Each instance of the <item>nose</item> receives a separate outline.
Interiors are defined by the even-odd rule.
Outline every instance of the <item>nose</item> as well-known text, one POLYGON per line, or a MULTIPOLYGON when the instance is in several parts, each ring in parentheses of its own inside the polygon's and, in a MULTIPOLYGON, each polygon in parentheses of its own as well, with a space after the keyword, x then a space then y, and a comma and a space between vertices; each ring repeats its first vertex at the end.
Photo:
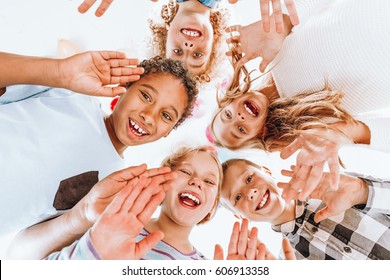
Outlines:
POLYGON ((203 188, 203 184, 202 180, 198 179, 200 178, 193 177, 189 180, 189 184, 192 186, 199 187, 197 188, 201 189, 203 188))
POLYGON ((244 121, 245 119, 244 114, 241 114, 239 111, 238 114, 238 119, 244 121))
POLYGON ((257 189, 251 188, 249 190, 248 188, 246 195, 248 200, 251 201, 257 197, 258 193, 257 189))
POLYGON ((182 46, 186 49, 192 49, 194 47, 194 43, 190 42, 184 42, 183 45, 185 46, 182 46))
POLYGON ((140 115, 141 120, 147 125, 153 125, 155 120, 154 113, 150 110, 142 110, 139 115, 140 115))

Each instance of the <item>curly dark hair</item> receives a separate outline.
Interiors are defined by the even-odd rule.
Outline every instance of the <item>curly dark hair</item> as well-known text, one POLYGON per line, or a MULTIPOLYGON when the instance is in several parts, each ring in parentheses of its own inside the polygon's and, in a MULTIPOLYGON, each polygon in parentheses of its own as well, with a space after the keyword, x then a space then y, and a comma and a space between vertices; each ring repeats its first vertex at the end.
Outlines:
MULTIPOLYGON (((216 71, 217 66, 225 59, 224 51, 222 49, 222 44, 225 40, 224 31, 228 24, 230 14, 228 10, 223 8, 212 9, 210 15, 210 21, 212 25, 214 33, 212 52, 206 72, 194 78, 201 84, 209 82, 217 74, 216 71)), ((162 57, 166 57, 166 50, 167 30, 165 26, 173 20, 177 13, 179 6, 176 0, 169 0, 168 4, 163 4, 160 16, 163 22, 158 22, 151 18, 149 20, 149 26, 152 32, 152 38, 149 45, 153 48, 152 52, 154 55, 158 55, 162 57)))
MULTIPOLYGON (((196 81, 193 76, 189 73, 187 69, 181 61, 169 59, 165 59, 158 56, 142 61, 139 66, 144 68, 144 73, 140 75, 140 79, 145 76, 155 73, 167 73, 176 77, 181 81, 185 89, 187 94, 188 102, 183 114, 174 127, 174 130, 187 119, 191 116, 198 94, 198 90, 196 81)), ((135 82, 130 82, 126 84, 127 89, 135 82)))

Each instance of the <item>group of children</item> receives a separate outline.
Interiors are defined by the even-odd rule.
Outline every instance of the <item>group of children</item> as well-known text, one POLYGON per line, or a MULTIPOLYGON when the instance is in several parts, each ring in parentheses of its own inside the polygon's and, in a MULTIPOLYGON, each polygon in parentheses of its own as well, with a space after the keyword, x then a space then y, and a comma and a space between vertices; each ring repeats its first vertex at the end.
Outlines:
MULTIPOLYGON (((329 10, 324 10, 324 1, 298 3, 298 8, 302 8, 303 27, 290 35, 293 25, 298 23, 294 3, 287 6, 292 16, 263 16, 263 20, 246 27, 232 27, 227 31, 241 33, 229 39, 235 75, 224 96, 218 100, 218 110, 210 125, 215 144, 230 149, 248 147, 281 152, 285 159, 300 148, 296 167, 281 172, 292 179, 287 183, 277 184, 269 172, 259 165, 246 159, 236 158, 220 163, 216 150, 210 146, 180 148, 163 160, 160 168, 149 169, 144 165, 124 169, 123 153, 127 147, 149 143, 167 136, 190 116, 198 95, 199 84, 211 82, 222 55, 220 50, 227 25, 226 11, 218 8, 219 1, 169 1, 161 10, 162 24, 150 21, 155 56, 140 63, 119 52, 86 52, 61 60, 0 53, 0 115, 2 132, 1 171, 1 211, 2 231, 20 230, 9 248, 8 258, 62 259, 206 259, 188 239, 195 225, 210 221, 220 204, 243 218, 241 226, 234 224, 226 259, 275 259, 258 239, 256 228, 248 229, 248 221, 271 223, 273 229, 289 239, 282 242, 285 259, 390 259, 390 182, 358 174, 340 175, 338 151, 343 144, 354 142, 383 148, 388 138, 383 132, 387 117, 369 117, 357 115, 377 105, 367 101, 367 108, 357 98, 354 89, 342 88, 344 92, 308 87, 305 92, 286 93, 282 88, 282 75, 278 71, 289 59, 280 56, 292 38, 300 36, 300 42, 310 39, 305 31, 308 11, 313 9, 326 20, 329 10), (263 58, 262 70, 270 66, 271 82, 252 90, 251 77, 243 63, 258 56, 263 58), (94 97, 89 96, 121 96, 112 114, 105 116, 94 97), (161 209, 158 218, 150 219, 159 205, 161 209), (331 173, 322 172, 327 161, 331 173), (255 44, 263 38, 266 44, 255 44)), ((355 75, 336 77, 331 72, 325 86, 336 87, 338 79, 355 79, 355 75)), ((345 0, 338 13, 348 8, 363 9, 355 2, 345 0)), ((377 98, 389 87, 379 78, 371 83, 381 86, 377 98)), ((96 1, 84 1, 79 11, 84 12, 96 1)), ((102 1, 99 14, 103 14, 112 1, 102 1)), ((215 259, 224 259, 221 247, 215 248, 215 259)), ((385 98, 378 107, 387 107, 385 98)), ((307 23, 310 33, 315 23, 307 23)), ((310 45, 300 51, 310 53, 310 45)))

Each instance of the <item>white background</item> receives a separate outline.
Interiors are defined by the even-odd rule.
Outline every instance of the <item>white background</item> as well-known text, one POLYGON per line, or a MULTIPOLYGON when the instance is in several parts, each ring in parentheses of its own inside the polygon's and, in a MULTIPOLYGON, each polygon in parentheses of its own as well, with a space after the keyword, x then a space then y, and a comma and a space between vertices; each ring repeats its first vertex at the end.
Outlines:
MULTIPOLYGON (((148 0, 115 0, 104 16, 100 18, 94 16, 95 7, 85 15, 77 13, 77 6, 83 1, 79 0, 0 0, 0 51, 29 55, 57 57, 79 50, 124 50, 129 56, 144 57, 146 45, 146 39, 149 35, 147 19, 151 14, 158 11, 161 3, 153 3, 148 0)), ((126 151, 125 156, 129 165, 145 162, 152 166, 158 166, 162 159, 177 146, 185 143, 193 145, 207 144, 204 131, 215 108, 215 88, 209 87, 200 94, 200 106, 194 112, 195 117, 187 122, 167 138, 158 142, 137 147, 131 147, 126 151)), ((217 215, 210 223, 195 228, 191 237, 193 244, 209 258, 213 257, 214 243, 221 243, 226 250, 232 226, 235 220, 232 214, 223 209, 219 209, 217 215)), ((389 177, 390 156, 358 147, 351 148, 347 147, 340 152, 344 162, 349 170, 372 174, 382 177, 389 177)), ((226 5, 233 12, 232 23, 247 24, 260 18, 260 11, 257 0, 244 0, 235 5, 226 5)), ((280 179, 279 173, 281 169, 290 165, 294 160, 282 162, 277 154, 267 155, 259 151, 243 151, 238 155, 254 160, 263 165, 267 165, 273 172, 276 178, 280 179)), ((279 250, 281 239, 280 235, 273 232, 268 224, 257 223, 260 237, 276 256, 279 250)), ((0 237, 0 259, 3 256, 9 236, 0 237)), ((222 161, 234 155, 230 152, 219 150, 222 161)), ((105 110, 111 100, 102 100, 105 110)), ((258 61, 251 65, 256 67, 258 61)))

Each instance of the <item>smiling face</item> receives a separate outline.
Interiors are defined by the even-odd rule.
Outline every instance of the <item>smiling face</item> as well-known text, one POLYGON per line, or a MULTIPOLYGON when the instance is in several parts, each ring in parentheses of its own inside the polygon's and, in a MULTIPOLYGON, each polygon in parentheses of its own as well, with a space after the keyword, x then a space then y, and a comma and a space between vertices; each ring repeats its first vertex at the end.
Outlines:
POLYGON ((228 148, 237 148, 242 146, 247 141, 259 136, 262 132, 264 127, 268 111, 269 102, 266 96, 258 92, 248 92, 236 98, 228 105, 220 110, 215 117, 212 126, 213 131, 217 140, 224 146, 228 148))
POLYGON ((121 96, 112 114, 109 118, 113 131, 110 136, 116 148, 123 146, 124 147, 143 144, 155 141, 163 137, 168 135, 183 114, 188 102, 188 98, 185 88, 179 79, 167 73, 153 73, 145 76, 130 86, 125 94, 121 96))
POLYGON ((195 76, 197 76, 205 73, 208 68, 213 46, 213 38, 214 34, 212 25, 210 22, 209 14, 195 13, 181 13, 179 7, 179 11, 170 24, 168 30, 166 41, 166 57, 183 61, 191 73, 195 76))
POLYGON ((285 202, 282 198, 280 189, 276 187, 275 182, 262 173, 259 169, 243 161, 239 160, 230 163, 224 173, 224 178, 221 195, 223 201, 226 206, 235 212, 252 221, 265 221, 273 223, 277 223, 282 219, 285 214, 285 202))
POLYGON ((191 227, 197 224, 205 218, 213 209, 215 205, 218 192, 218 188, 220 176, 220 168, 217 162, 208 152, 202 151, 192 152, 184 157, 173 169, 179 176, 173 183, 174 187, 166 193, 166 196, 162 205, 161 212, 172 220, 177 224, 191 227))

